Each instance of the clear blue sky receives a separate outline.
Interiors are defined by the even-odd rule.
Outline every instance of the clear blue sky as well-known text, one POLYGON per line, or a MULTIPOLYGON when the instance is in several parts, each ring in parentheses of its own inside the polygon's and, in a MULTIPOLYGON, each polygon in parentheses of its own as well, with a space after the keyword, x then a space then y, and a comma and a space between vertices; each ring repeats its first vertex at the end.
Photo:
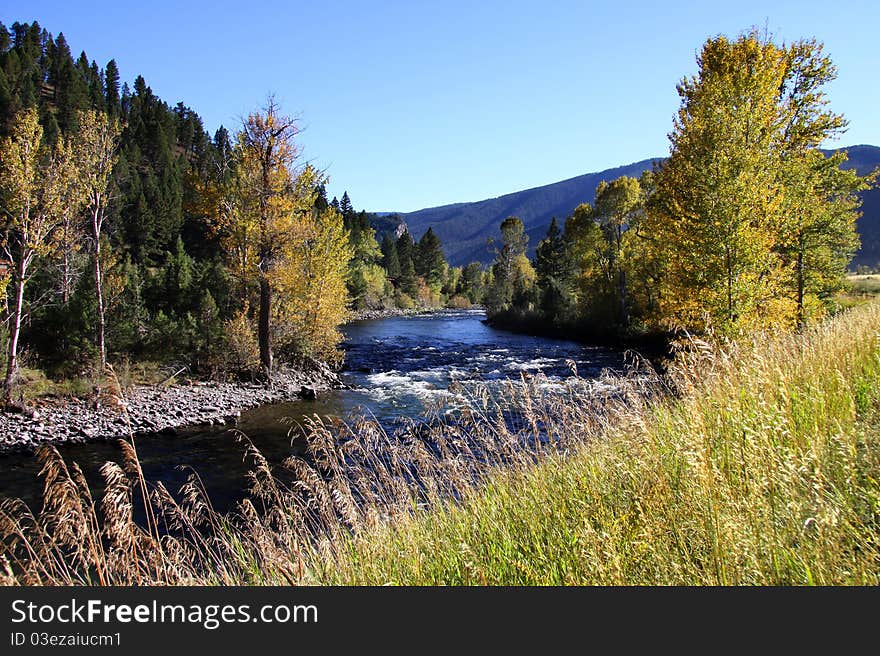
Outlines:
POLYGON ((787 2, 520 2, 514 1, 370 2, 152 1, 135 3, 86 1, 0 0, 0 19, 6 24, 35 20, 55 35, 63 31, 75 55, 83 50, 101 66, 114 57, 126 82, 141 73, 156 93, 171 104, 182 101, 199 113, 211 133, 221 124, 232 127, 272 91, 288 113, 302 116, 304 157, 329 173, 331 197, 347 189, 357 209, 407 211, 452 202, 478 200, 668 153, 667 135, 678 103, 675 83, 696 70, 695 55, 707 37, 723 33, 733 36, 753 25, 766 26, 781 41, 816 36, 839 67, 839 78, 828 88, 832 108, 850 119, 850 129, 837 145, 880 144, 880 2, 802 0, 787 2))

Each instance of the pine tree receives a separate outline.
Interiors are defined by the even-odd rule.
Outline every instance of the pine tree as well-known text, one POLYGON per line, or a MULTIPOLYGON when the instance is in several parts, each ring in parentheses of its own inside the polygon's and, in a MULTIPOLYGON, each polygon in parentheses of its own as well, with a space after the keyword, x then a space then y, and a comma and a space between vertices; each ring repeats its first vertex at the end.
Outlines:
POLYGON ((408 231, 404 231, 397 240, 396 246, 400 267, 400 272, 398 285, 398 289, 411 298, 415 299, 418 294, 418 285, 416 272, 414 264, 415 245, 412 237, 408 231))
POLYGON ((338 209, 342 217, 344 226, 348 229, 350 229, 351 223, 355 213, 347 191, 345 191, 339 205, 338 209))
POLYGON ((401 271, 396 242, 391 237, 388 233, 384 233, 381 249, 383 257, 382 263, 385 270, 387 278, 396 286, 397 286, 401 271))
POLYGON ((473 304, 482 302, 483 294, 483 268, 480 262, 472 262, 464 267, 458 281, 457 289, 456 293, 466 297, 473 304))
POLYGON ((111 59, 105 66, 104 75, 104 82, 106 105, 106 111, 112 116, 118 115, 120 111, 120 102, 119 71, 115 59, 111 59))
POLYGON ((168 315, 184 316, 192 307, 193 265, 193 260, 186 252, 182 238, 178 236, 175 245, 174 251, 167 254, 167 261, 163 273, 164 283, 163 304, 168 315))
POLYGON ((554 216, 545 237, 537 246, 535 263, 536 283, 540 292, 541 314, 555 325, 569 321, 573 298, 570 290, 571 278, 571 268, 564 239, 554 216))
POLYGON ((437 286, 441 284, 446 272, 447 264, 441 243, 431 227, 429 227, 420 240, 417 246, 414 257, 414 263, 416 274, 424 278, 429 285, 437 286))

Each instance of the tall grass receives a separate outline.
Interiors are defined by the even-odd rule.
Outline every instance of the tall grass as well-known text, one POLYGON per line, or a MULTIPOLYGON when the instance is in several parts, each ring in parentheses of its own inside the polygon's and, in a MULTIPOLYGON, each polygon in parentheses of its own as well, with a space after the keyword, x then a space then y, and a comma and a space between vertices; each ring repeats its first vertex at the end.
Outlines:
POLYGON ((499 396, 479 388, 453 422, 440 410, 392 435, 365 418, 350 425, 316 419, 309 422, 309 454, 273 469, 242 435, 244 452, 253 462, 248 496, 231 515, 216 514, 195 476, 177 496, 144 480, 133 444, 125 443, 121 465, 105 464, 106 491, 100 504, 92 499, 79 468, 66 465, 52 448, 42 451, 46 488, 43 511, 35 514, 18 502, 6 501, 0 511, 6 583, 202 584, 316 583, 353 584, 876 584, 880 579, 880 421, 876 410, 880 372, 880 304, 869 303, 801 335, 766 336, 717 348, 695 340, 684 347, 662 381, 640 367, 624 377, 574 382, 560 391, 539 378, 510 386, 499 396), (134 522, 136 505, 146 522, 134 522))

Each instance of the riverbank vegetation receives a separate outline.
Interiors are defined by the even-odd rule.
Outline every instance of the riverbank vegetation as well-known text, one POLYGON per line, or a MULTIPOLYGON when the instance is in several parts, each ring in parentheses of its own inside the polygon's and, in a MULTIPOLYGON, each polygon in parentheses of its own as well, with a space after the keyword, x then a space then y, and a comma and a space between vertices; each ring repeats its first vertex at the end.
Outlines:
POLYGON ((79 469, 48 447, 41 452, 46 486, 43 509, 35 514, 18 502, 5 501, 0 512, 5 583, 35 584, 290 584, 863 584, 880 584, 880 418, 877 414, 880 385, 880 306, 875 300, 797 334, 767 335, 716 345, 694 340, 682 345, 663 382, 644 369, 598 381, 572 379, 564 389, 544 386, 540 377, 493 395, 480 387, 467 395, 468 403, 454 419, 439 412, 392 435, 369 419, 347 424, 316 419, 309 424, 309 451, 273 469, 242 435, 242 447, 253 465, 249 496, 231 515, 217 515, 194 475, 179 497, 143 479, 134 442, 122 443, 122 464, 106 463, 104 498, 94 499, 79 469))
POLYGON ((836 77, 836 68, 815 39, 779 45, 753 31, 734 40, 718 37, 707 40, 698 59, 698 73, 677 85, 682 102, 670 134, 671 156, 639 179, 624 177, 597 186, 594 205, 578 206, 560 228, 555 219, 537 248, 534 263, 526 259, 527 241, 521 220, 511 216, 501 226, 502 244, 492 268, 494 276, 486 301, 491 321, 500 326, 525 327, 543 325, 575 335, 621 337, 655 332, 739 335, 761 329, 790 330, 820 319, 835 307, 835 294, 843 288, 846 269, 859 244, 855 226, 860 204, 857 193, 873 184, 876 175, 863 177, 842 168, 846 152, 824 155, 819 146, 845 130, 845 118, 829 110, 824 87, 836 77))
POLYGON ((390 232, 378 235, 371 225, 372 215, 355 211, 348 196, 327 202, 325 175, 300 161, 299 125, 270 98, 232 133, 222 126, 210 136, 197 113, 182 103, 172 106, 155 95, 142 76, 122 84, 114 59, 101 68, 84 53, 75 58, 63 34, 54 37, 35 22, 0 26, 0 207, 0 288, 3 304, 0 344, 5 400, 19 405, 41 389, 75 390, 107 384, 105 365, 128 371, 150 368, 197 377, 267 377, 277 356, 294 363, 314 359, 338 361, 339 327, 353 310, 452 306, 461 307, 479 301, 482 272, 448 267, 438 238, 430 230, 416 242, 402 225, 386 221, 390 232), (53 383, 27 388, 27 382, 43 378, 53 383))

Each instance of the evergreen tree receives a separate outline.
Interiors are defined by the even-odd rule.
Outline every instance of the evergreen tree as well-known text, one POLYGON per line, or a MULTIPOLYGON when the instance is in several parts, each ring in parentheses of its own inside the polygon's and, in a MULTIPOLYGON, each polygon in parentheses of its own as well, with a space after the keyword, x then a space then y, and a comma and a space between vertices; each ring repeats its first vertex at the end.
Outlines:
POLYGON ((415 245, 412 237, 408 231, 404 231, 397 240, 396 245, 400 268, 400 273, 397 286, 399 290, 411 298, 415 299, 418 294, 418 285, 416 272, 414 264, 415 245))
POLYGON ((564 239, 554 216, 545 237, 537 246, 535 263, 536 283, 540 292, 541 311, 545 318, 558 325, 570 319, 573 298, 570 290, 571 267, 564 239))
POLYGON ((186 252, 182 238, 178 235, 174 251, 167 254, 167 260, 163 273, 163 295, 162 304, 167 314, 182 316, 192 309, 193 261, 186 252))
POLYGON ((388 279, 397 287, 399 279, 401 274, 401 270, 396 243, 388 233, 384 233, 381 249, 383 258, 382 262, 388 279))
POLYGON ((119 71, 115 59, 111 59, 105 66, 104 75, 104 81, 106 105, 106 111, 112 116, 117 115, 120 111, 120 102, 119 71))
POLYGON ((463 269, 457 285, 457 293, 466 297, 473 304, 482 302, 483 298, 483 272, 481 263, 477 262, 472 262, 467 265, 463 269))
POLYGON ((339 205, 338 210, 342 217, 344 226, 350 230, 351 223, 355 213, 347 191, 345 191, 339 205))
POLYGON ((327 199, 326 186, 323 184, 319 184, 316 190, 316 196, 314 206, 317 211, 321 212, 329 208, 329 204, 327 199))
POLYGON ((429 285, 440 285, 446 272, 447 264, 440 240, 430 226, 420 240, 414 255, 414 262, 416 274, 424 278, 429 285))

